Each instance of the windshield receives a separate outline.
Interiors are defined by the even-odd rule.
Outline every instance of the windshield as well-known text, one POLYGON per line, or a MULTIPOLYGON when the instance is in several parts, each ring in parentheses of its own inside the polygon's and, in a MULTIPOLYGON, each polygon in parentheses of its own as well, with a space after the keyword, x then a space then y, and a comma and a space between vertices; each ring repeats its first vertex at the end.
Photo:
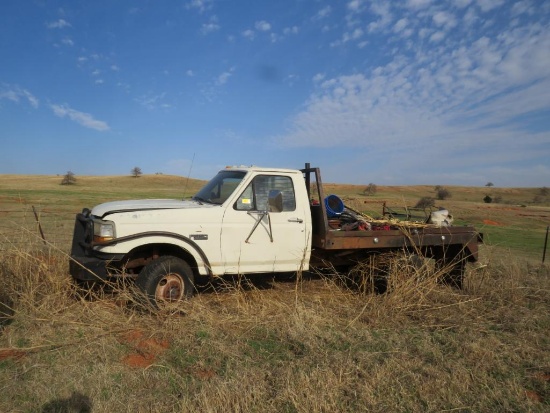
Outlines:
POLYGON ((232 193, 245 176, 247 172, 239 171, 221 171, 200 190, 192 199, 201 202, 205 202, 215 204, 223 204, 232 193))

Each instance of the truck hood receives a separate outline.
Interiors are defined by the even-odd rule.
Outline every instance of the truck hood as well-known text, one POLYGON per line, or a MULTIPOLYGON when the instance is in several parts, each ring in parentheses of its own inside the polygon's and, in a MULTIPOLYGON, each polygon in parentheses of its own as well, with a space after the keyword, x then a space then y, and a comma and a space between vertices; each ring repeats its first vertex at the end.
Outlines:
POLYGON ((173 209, 186 209, 210 207, 218 206, 211 204, 202 204, 196 201, 188 200, 183 201, 170 199, 146 199, 142 200, 136 200, 116 201, 104 203, 96 206, 92 209, 91 214, 98 217, 103 217, 113 213, 133 211, 146 210, 173 209))

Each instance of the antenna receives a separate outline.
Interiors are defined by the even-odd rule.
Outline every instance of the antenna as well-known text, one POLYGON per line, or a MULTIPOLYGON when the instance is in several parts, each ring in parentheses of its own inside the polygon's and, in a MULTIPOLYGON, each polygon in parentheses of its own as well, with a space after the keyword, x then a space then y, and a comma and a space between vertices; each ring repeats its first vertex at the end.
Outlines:
POLYGON ((190 166, 187 178, 183 193, 183 197, 182 200, 185 199, 186 193, 187 188, 190 176, 194 162, 195 157, 195 153, 193 153, 193 157, 190 166))

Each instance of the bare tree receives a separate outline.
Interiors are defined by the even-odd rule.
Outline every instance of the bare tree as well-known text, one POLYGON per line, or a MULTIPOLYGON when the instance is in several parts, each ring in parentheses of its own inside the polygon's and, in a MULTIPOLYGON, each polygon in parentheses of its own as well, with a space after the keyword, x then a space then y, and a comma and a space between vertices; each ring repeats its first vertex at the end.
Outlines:
POLYGON ((131 171, 132 176, 136 178, 143 174, 141 168, 136 166, 131 171))
POLYGON ((67 171, 67 172, 63 177, 61 183, 61 185, 71 185, 76 183, 76 179, 75 174, 71 171, 67 171))
POLYGON ((415 206, 415 208, 419 208, 424 209, 430 208, 435 206, 435 201, 433 198, 429 197, 424 197, 420 199, 415 206))
POLYGON ((369 183, 367 187, 363 190, 363 194, 366 195, 372 195, 376 194, 377 190, 377 186, 373 183, 369 183))
POLYGON ((436 190, 436 196, 438 200, 444 200, 451 197, 451 194, 449 190, 443 187, 439 186, 438 187, 436 190))

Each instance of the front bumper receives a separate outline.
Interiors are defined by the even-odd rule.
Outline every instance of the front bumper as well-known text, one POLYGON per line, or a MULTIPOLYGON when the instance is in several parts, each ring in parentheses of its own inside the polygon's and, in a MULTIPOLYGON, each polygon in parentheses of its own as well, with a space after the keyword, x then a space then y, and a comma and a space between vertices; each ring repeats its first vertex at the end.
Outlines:
POLYGON ((104 280, 117 273, 122 266, 124 256, 119 254, 105 254, 93 250, 91 246, 91 237, 89 224, 90 220, 88 211, 84 209, 83 213, 77 214, 76 216, 71 253, 69 264, 69 273, 75 279, 83 281, 87 281, 104 280))
POLYGON ((71 255, 69 266, 70 275, 75 279, 83 281, 105 280, 109 277, 108 264, 112 264, 112 260, 111 262, 95 257, 84 257, 71 255))

